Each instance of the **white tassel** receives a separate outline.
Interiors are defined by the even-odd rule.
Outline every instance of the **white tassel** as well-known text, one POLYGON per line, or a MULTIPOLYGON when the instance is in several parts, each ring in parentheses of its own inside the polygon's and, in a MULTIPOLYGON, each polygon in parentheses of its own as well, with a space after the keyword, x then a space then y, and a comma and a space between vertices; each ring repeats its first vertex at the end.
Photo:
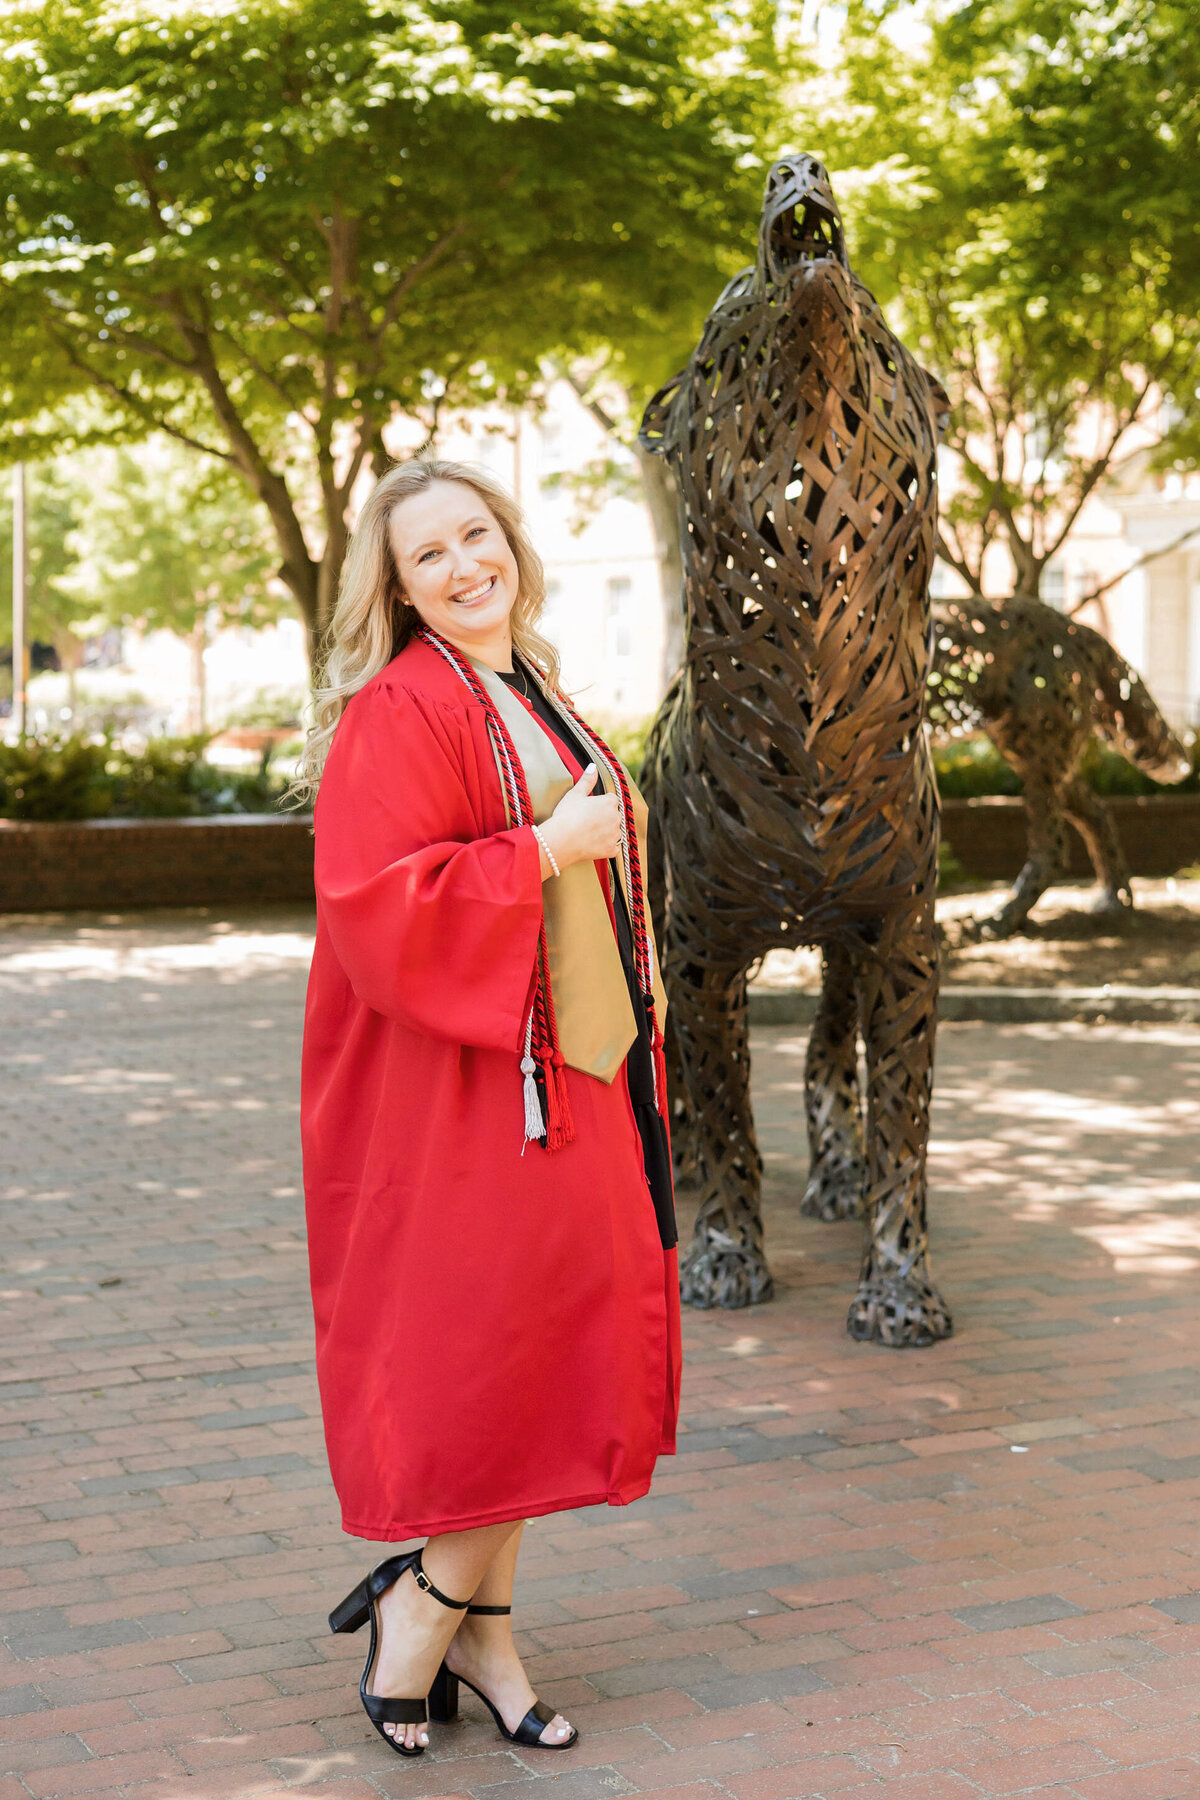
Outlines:
POLYGON ((546 1135, 546 1128, 542 1117, 538 1092, 534 1076, 536 1064, 531 1056, 522 1057, 521 1068, 524 1078, 524 1109, 525 1115, 524 1134, 526 1142, 541 1139, 546 1135))
POLYGON ((533 1013, 531 1009, 526 1028, 524 1050, 520 1065, 524 1080, 524 1140, 521 1155, 529 1141, 540 1140, 546 1136, 546 1127, 542 1117, 539 1096, 534 1076, 537 1065, 531 1054, 532 1040, 533 1013))

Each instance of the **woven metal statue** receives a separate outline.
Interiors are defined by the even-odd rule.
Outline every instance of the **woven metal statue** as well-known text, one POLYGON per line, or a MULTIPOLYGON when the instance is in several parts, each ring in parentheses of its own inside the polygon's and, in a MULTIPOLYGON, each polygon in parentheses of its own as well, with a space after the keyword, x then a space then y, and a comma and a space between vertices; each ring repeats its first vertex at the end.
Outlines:
POLYGON ((671 1050, 683 1088, 679 1120, 701 1187, 696 1233, 684 1264, 684 1297, 696 1306, 740 1306, 770 1297, 760 1209, 761 1165, 750 1106, 746 984, 748 966, 770 948, 812 941, 824 947, 824 989, 806 1063, 811 1172, 806 1208, 833 1217, 867 1209, 865 1261, 848 1323, 851 1334, 902 1346, 947 1336, 951 1320, 928 1275, 925 1183, 938 972, 933 910, 937 844, 937 796, 922 724, 929 660, 928 580, 933 559, 935 427, 929 379, 897 340, 848 264, 837 205, 824 168, 810 157, 777 162, 768 176, 756 265, 734 279, 716 302, 689 365, 649 403, 641 443, 669 458, 678 486, 685 530, 686 661, 654 724, 644 774, 658 818, 651 849, 651 892, 663 923, 671 1050), (865 1109, 857 1081, 858 1031, 866 1049, 865 1109))
POLYGON ((1106 803, 1081 780, 1080 763, 1092 737, 1103 737, 1152 779, 1176 782, 1189 772, 1190 762, 1141 679, 1101 634, 1064 616, 1041 601, 1015 598, 999 602, 976 599, 940 600, 935 607, 935 651, 929 708, 936 729, 983 730, 1021 780, 1027 827, 1027 858, 1004 905, 981 925, 985 935, 996 937, 1017 933, 1044 890, 1067 871, 1067 820, 1079 830, 1102 889, 1097 910, 1116 914, 1133 905, 1129 871, 1106 803))

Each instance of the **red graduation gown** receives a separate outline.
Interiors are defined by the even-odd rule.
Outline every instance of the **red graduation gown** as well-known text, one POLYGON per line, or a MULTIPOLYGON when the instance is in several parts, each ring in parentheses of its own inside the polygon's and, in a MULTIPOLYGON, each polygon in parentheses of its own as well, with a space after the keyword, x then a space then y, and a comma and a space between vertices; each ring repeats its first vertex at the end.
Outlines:
POLYGON ((315 810, 317 931, 304 1020, 301 1125, 318 1373, 330 1467, 349 1534, 392 1542, 597 1503, 625 1504, 647 1492, 657 1455, 674 1451, 680 1364, 676 1253, 661 1246, 623 1066, 612 1083, 566 1069, 576 1140, 557 1152, 524 1143, 520 1045, 531 996, 542 899, 538 845, 529 826, 509 830, 483 708, 430 645, 415 639, 347 704, 330 749, 315 810))

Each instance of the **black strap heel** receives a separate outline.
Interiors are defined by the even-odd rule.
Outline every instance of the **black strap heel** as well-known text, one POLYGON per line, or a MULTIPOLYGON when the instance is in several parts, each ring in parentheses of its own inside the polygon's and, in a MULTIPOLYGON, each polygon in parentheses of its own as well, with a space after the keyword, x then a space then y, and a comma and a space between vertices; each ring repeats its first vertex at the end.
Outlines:
POLYGON ((459 1689, 459 1678, 451 1672, 443 1661, 436 1674, 428 1698, 430 1720, 441 1723, 450 1722, 458 1716, 459 1689))
POLYGON ((378 1696, 368 1691, 368 1681, 374 1666, 379 1642, 379 1632, 376 1602, 405 1572, 411 1571, 418 1587, 447 1608, 466 1612, 469 1603, 452 1599, 441 1592, 425 1573, 421 1560, 421 1551, 417 1550, 387 1559, 379 1564, 328 1616, 331 1632, 353 1632, 369 1621, 371 1630, 370 1643, 359 1686, 360 1698, 368 1718, 385 1741, 400 1755, 413 1758, 424 1753, 424 1745, 407 1746, 382 1729, 386 1724, 413 1724, 426 1722, 428 1715, 427 1698, 378 1696))
MULTIPOLYGON (((571 1748, 579 1739, 579 1731, 573 1727, 570 1735, 558 1743, 544 1743, 540 1734, 555 1716, 554 1709, 537 1699, 513 1732, 509 1731, 496 1707, 484 1693, 464 1676, 453 1674, 443 1661, 430 1694, 430 1717, 439 1720, 448 1720, 457 1716, 460 1683, 468 1687, 488 1708, 500 1733, 506 1740, 524 1746, 555 1750, 571 1748), (450 1709, 445 1711, 435 1710, 435 1693, 438 1706, 450 1709)), ((468 1615, 502 1616, 511 1615, 511 1605, 488 1605, 471 1603, 465 1609, 468 1615)))
POLYGON ((367 1623, 370 1611, 367 1580, 363 1580, 329 1615, 329 1626, 332 1633, 355 1632, 367 1623))

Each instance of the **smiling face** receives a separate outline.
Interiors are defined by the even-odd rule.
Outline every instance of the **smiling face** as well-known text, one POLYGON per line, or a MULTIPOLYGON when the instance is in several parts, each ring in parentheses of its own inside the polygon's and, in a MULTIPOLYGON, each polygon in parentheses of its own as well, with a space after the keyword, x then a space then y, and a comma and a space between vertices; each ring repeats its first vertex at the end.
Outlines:
POLYGON ((474 488, 459 481, 439 480, 396 504, 389 518, 389 538, 405 599, 416 609, 423 622, 466 653, 497 668, 512 669, 510 616, 518 595, 519 579, 516 559, 502 526, 474 488))

